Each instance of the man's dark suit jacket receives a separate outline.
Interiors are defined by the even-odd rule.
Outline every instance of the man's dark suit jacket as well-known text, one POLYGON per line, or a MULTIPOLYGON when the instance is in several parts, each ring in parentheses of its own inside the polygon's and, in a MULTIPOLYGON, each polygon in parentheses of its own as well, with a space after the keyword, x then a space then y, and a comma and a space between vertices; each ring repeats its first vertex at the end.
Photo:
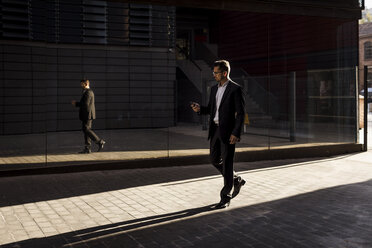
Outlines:
MULTIPOLYGON (((244 107, 244 99, 241 86, 234 82, 230 80, 226 88, 221 101, 219 109, 219 123, 220 137, 224 143, 228 143, 230 138, 231 134, 239 138, 242 130, 242 124, 243 126, 245 112, 244 107)), ((209 127, 209 132, 208 139, 212 138, 216 128, 213 121, 216 110, 216 94, 218 89, 218 85, 216 85, 211 88, 211 90, 209 102, 207 107, 201 106, 200 114, 210 114, 209 127)))
POLYGON ((79 107, 79 118, 81 121, 85 121, 94 119, 96 118, 95 105, 94 101, 95 101, 93 92, 90 88, 84 90, 82 96, 80 100, 80 102, 76 102, 76 107, 79 107))

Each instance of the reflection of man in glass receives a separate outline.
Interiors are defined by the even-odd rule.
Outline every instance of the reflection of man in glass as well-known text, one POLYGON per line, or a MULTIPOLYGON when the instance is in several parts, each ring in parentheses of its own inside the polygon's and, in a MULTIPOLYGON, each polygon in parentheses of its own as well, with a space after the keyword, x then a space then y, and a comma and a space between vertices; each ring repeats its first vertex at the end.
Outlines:
POLYGON ((102 150, 104 146, 105 141, 101 139, 93 132, 92 127, 92 122, 96 117, 94 97, 94 93, 90 88, 90 84, 89 80, 81 80, 81 86, 83 89, 83 93, 81 98, 79 102, 75 101, 76 100, 71 101, 72 105, 79 107, 79 118, 82 122, 82 129, 84 134, 85 142, 85 149, 79 153, 91 153, 91 139, 98 145, 98 151, 102 150))
POLYGON ((321 80, 320 83, 320 96, 328 96, 330 92, 329 92, 331 89, 331 82, 330 80, 326 81, 325 80, 321 80))
POLYGON ((322 114, 330 114, 331 108, 331 100, 327 97, 331 96, 331 87, 332 81, 330 80, 322 80, 321 79, 319 88, 320 100, 320 109, 322 114))
POLYGON ((230 70, 230 65, 228 61, 224 60, 214 62, 213 75, 218 84, 212 87, 208 106, 201 106, 197 103, 191 103, 192 110, 198 113, 210 115, 209 134, 208 139, 210 139, 210 158, 212 163, 220 172, 224 178, 224 186, 220 193, 221 200, 214 208, 224 208, 230 205, 230 200, 236 196, 245 182, 241 177, 236 175, 233 168, 233 161, 235 150, 235 144, 240 141, 240 136, 244 118, 244 99, 240 85, 230 80, 229 76, 230 70), (233 194, 230 193, 234 187, 233 194))

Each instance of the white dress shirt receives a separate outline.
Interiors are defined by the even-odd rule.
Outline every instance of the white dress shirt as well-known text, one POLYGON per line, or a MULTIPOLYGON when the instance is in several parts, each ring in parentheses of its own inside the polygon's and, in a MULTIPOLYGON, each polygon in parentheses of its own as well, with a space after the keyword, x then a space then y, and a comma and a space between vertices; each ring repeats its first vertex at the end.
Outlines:
POLYGON ((215 113, 213 121, 218 125, 219 123, 219 109, 221 101, 223 97, 223 95, 229 82, 229 80, 222 85, 218 84, 218 89, 216 95, 216 113, 215 113))

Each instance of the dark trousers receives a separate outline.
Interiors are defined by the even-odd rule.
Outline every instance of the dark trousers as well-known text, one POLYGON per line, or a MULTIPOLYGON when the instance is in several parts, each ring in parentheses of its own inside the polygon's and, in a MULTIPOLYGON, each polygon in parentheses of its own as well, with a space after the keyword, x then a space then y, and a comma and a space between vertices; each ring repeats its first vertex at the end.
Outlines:
POLYGON ((233 145, 228 143, 224 143, 221 139, 220 135, 219 128, 217 127, 210 141, 210 158, 211 162, 223 176, 224 180, 224 186, 221 191, 220 194, 222 201, 229 201, 231 198, 231 191, 233 187, 234 180, 237 176, 233 168, 233 162, 235 150, 235 144, 233 145))
POLYGON ((99 143, 100 139, 93 131, 91 128, 92 128, 92 120, 84 120, 86 121, 82 121, 82 130, 84 134, 85 144, 85 148, 90 150, 91 148, 91 142, 93 139, 93 142, 98 143, 99 143))

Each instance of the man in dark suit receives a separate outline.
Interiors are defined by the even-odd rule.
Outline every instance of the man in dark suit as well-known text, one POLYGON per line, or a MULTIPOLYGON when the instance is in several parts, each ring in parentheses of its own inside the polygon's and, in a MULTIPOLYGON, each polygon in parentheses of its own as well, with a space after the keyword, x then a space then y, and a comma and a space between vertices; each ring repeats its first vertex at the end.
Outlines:
POLYGON ((239 194, 241 187, 245 184, 245 180, 243 179, 234 172, 233 163, 235 148, 235 144, 240 141, 240 136, 244 119, 245 112, 244 107, 244 99, 241 86, 234 82, 229 78, 230 68, 229 62, 225 60, 219 60, 214 63, 213 75, 218 84, 211 88, 210 97, 208 106, 201 106, 197 103, 193 102, 191 106, 194 112, 205 115, 210 114, 209 127, 209 132, 208 139, 210 139, 210 158, 212 163, 220 172, 224 178, 224 186, 220 193, 221 201, 213 207, 218 208, 223 208, 228 207, 232 198, 239 194), (231 192, 234 187, 233 193, 231 192))
POLYGON ((104 146, 105 142, 104 140, 99 138, 92 130, 92 121, 96 118, 95 105, 94 93, 90 88, 90 84, 89 80, 81 80, 81 86, 83 89, 83 93, 81 98, 79 102, 74 100, 71 102, 73 106, 79 107, 79 118, 82 122, 82 130, 84 134, 85 142, 85 149, 79 153, 91 153, 91 139, 98 145, 98 152, 102 150, 104 146))

